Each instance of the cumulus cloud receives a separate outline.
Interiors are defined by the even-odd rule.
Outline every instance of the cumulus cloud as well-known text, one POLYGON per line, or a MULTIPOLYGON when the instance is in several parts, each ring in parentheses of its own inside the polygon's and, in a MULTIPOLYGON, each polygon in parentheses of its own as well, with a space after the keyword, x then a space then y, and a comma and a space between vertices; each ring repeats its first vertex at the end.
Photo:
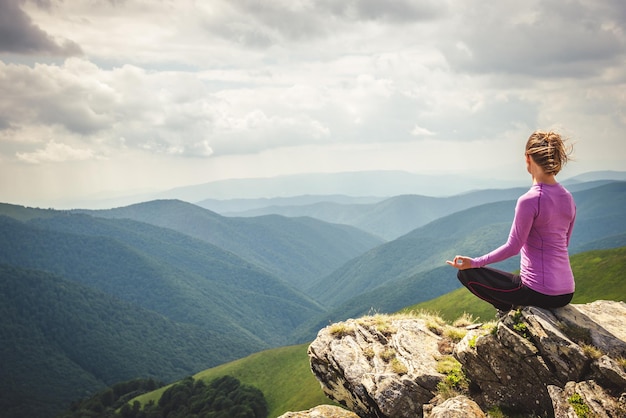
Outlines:
POLYGON ((0 2, 0 52, 5 52, 30 55, 40 53, 61 56, 70 56, 82 54, 80 46, 74 42, 68 39, 57 40, 33 23, 31 19, 20 7, 20 1, 5 0, 0 2))
POLYGON ((4 93, 0 98, 0 108, 11 125, 16 126, 35 124, 63 125, 71 132, 88 135, 109 126, 112 122, 111 105, 113 100, 108 89, 89 76, 89 71, 93 72, 94 66, 83 61, 68 60, 63 68, 53 65, 38 65, 31 67, 24 65, 6 64, 0 63, 0 88, 4 93))

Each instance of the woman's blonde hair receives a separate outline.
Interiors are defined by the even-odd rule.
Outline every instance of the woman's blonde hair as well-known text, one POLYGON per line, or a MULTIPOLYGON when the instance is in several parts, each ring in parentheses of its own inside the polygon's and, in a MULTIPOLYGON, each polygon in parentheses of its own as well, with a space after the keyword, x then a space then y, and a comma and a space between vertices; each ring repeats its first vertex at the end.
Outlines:
POLYGON ((536 164, 540 166, 546 174, 550 174, 554 175, 558 174, 568 161, 572 150, 572 146, 566 146, 565 141, 560 134, 550 131, 546 132, 542 131, 535 131, 530 136, 526 145, 526 154, 530 156, 536 164))

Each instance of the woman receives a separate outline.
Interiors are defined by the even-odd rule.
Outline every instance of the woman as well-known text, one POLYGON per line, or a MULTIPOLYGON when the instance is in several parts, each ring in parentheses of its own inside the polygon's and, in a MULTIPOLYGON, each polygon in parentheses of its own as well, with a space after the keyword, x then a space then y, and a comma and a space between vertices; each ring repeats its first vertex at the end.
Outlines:
POLYGON ((571 194, 555 180, 555 176, 567 162, 571 148, 566 147, 560 135, 556 133, 536 131, 527 140, 525 156, 527 169, 532 177, 532 188, 517 200, 513 223, 506 243, 488 254, 476 258, 457 256, 447 263, 460 270, 457 275, 462 284, 478 297, 492 304, 501 316, 516 306, 536 306, 544 308, 555 308, 565 306, 572 300, 575 286, 567 249, 576 217, 576 207, 571 194), (516 275, 484 266, 504 260, 521 252, 520 274, 516 275))

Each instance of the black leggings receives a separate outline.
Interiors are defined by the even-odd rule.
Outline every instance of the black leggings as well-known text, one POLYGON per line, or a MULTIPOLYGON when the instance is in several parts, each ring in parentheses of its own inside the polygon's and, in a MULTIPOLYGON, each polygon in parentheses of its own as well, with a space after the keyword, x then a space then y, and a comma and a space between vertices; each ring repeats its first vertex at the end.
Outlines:
POLYGON ((487 267, 481 267, 462 270, 459 270, 457 276, 460 282, 471 292, 475 295, 491 304, 497 309, 504 311, 508 311, 517 306, 535 306, 543 308, 555 308, 562 307, 570 303, 573 297, 573 293, 555 296, 547 295, 537 292, 529 288, 522 283, 519 275, 518 275, 487 267))

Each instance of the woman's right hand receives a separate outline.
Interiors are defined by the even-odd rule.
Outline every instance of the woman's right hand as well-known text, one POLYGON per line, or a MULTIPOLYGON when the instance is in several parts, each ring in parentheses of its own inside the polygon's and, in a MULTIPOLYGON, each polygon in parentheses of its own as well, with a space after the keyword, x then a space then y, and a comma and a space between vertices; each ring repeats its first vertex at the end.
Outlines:
POLYGON ((471 268, 471 258, 469 257, 462 256, 456 255, 452 261, 447 260, 446 263, 460 270, 464 270, 470 268, 471 268))

